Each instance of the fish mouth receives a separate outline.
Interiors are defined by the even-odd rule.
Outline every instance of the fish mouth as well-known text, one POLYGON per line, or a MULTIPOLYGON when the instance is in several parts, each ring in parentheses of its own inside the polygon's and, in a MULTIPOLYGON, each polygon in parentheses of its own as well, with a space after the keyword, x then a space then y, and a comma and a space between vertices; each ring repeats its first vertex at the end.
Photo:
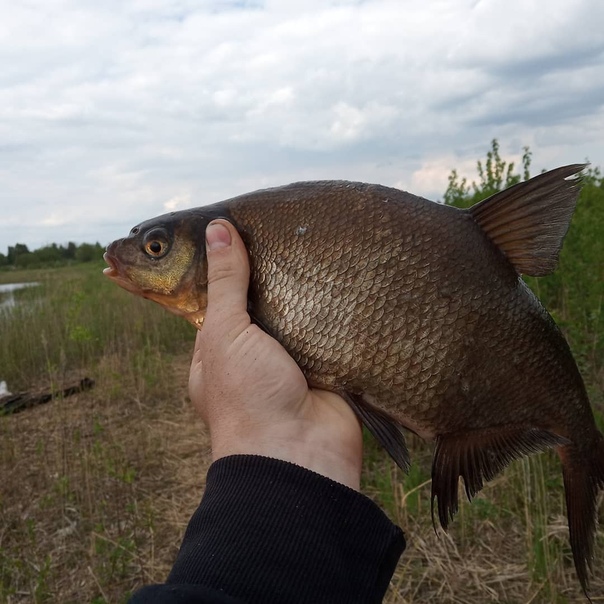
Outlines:
POLYGON ((109 266, 103 269, 103 274, 110 278, 115 278, 119 276, 119 270, 116 261, 114 257, 110 256, 108 252, 103 253, 103 259, 109 266))
POLYGON ((126 272, 116 256, 111 253, 111 245, 102 257, 109 266, 103 269, 103 274, 124 289, 138 295, 142 295, 141 291, 128 277, 126 272))
POLYGON ((129 276, 127 269, 117 256, 112 253, 116 246, 114 241, 107 249, 103 256, 103 258, 109 266, 103 269, 103 274, 123 289, 132 293, 143 297, 147 297, 146 292, 137 285, 129 276))

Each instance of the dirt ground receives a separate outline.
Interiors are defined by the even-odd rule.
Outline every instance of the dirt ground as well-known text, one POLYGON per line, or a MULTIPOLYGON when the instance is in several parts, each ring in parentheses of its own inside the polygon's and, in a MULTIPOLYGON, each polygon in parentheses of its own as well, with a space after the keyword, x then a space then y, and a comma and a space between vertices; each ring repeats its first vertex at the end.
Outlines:
POLYGON ((121 602, 137 585, 164 580, 176 555, 184 529, 201 496, 210 459, 208 435, 187 400, 188 355, 175 359, 162 377, 171 383, 149 389, 119 374, 119 361, 106 359, 93 390, 0 419, 0 601, 9 603, 26 602, 121 602))

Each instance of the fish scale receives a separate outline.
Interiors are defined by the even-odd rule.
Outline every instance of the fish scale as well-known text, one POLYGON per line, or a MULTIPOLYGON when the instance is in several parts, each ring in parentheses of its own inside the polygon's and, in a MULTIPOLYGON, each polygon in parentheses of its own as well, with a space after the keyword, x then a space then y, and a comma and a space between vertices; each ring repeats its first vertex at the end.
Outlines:
POLYGON ((124 288, 155 301, 201 328, 207 299, 207 268, 204 237, 207 224, 216 217, 230 220, 238 229, 249 253, 251 271, 248 306, 251 318, 280 342, 299 365, 311 386, 332 390, 344 397, 377 439, 405 471, 410 466, 404 428, 436 442, 431 476, 433 513, 445 530, 458 509, 458 485, 461 477, 470 499, 511 461, 528 454, 555 447, 562 461, 571 547, 579 581, 587 594, 595 531, 597 494, 604 486, 604 437, 597 429, 581 376, 562 333, 519 275, 544 275, 553 271, 580 191, 575 175, 584 168, 578 164, 550 171, 499 193, 465 211, 440 205, 401 191, 377 185, 331 181, 299 183, 251 193, 211 206, 171 213, 139 224, 129 236, 108 246, 106 274, 124 288))

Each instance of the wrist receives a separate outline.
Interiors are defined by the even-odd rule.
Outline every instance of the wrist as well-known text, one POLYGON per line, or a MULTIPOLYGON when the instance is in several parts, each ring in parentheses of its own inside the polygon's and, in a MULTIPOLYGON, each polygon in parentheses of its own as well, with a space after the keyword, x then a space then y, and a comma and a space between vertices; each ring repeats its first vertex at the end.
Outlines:
MULTIPOLYGON (((256 455, 281 460, 295 464, 358 491, 360 487, 360 479, 362 460, 361 447, 356 447, 356 438, 344 438, 326 429, 322 426, 310 425, 303 426, 303 422, 290 422, 289 425, 272 425, 263 429, 259 427, 238 430, 233 427, 212 433, 212 455, 213 461, 233 455, 256 455)), ((362 440, 360 426, 358 441, 362 440)))

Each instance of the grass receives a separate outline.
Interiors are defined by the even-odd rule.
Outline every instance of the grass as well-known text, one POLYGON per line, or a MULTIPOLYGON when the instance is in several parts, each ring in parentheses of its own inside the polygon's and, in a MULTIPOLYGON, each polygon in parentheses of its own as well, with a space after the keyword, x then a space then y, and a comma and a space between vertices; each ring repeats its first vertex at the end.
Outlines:
MULTIPOLYGON (((470 504, 462 497, 460 509, 447 534, 433 529, 430 513, 429 447, 417 441, 410 447, 413 458, 419 467, 406 476, 379 452, 377 445, 367 442, 369 459, 374 456, 381 461, 369 462, 362 489, 377 501, 404 530, 408 541, 408 546, 393 580, 386 602, 403 604, 430 602, 510 602, 566 603, 586 601, 579 588, 574 573, 569 543, 559 464, 554 454, 545 454, 521 460, 511 465, 504 473, 488 484, 470 504)), ((596 556, 595 577, 592 581, 591 597, 594 602, 604 601, 604 581, 601 562, 604 551, 604 535, 600 529, 596 556)), ((600 523, 604 522, 604 513, 600 509, 600 523)))
POLYGON ((9 273, 0 273, 0 282, 38 281, 40 286, 15 291, 21 302, 9 314, 0 310, 0 365, 2 378, 10 384, 13 390, 27 389, 43 375, 55 381, 63 379, 68 371, 79 371, 92 368, 103 358, 117 355, 138 375, 144 375, 147 381, 160 377, 155 370, 162 367, 162 354, 183 350, 194 338, 190 326, 142 299, 131 296, 118 288, 101 275, 104 263, 90 263, 67 268, 42 271, 16 271, 9 273))
MULTIPOLYGON (((102 264, 76 266, 53 270, 0 273, 0 282, 40 281, 41 287, 18 291, 20 303, 10 315, 0 311, 0 375, 12 391, 61 386, 86 375, 97 381, 94 390, 0 419, 0 603, 57 602, 121 603, 140 585, 164 580, 178 549, 183 531, 199 500, 209 459, 207 434, 188 405, 186 390, 189 358, 194 336, 192 327, 152 304, 127 294, 102 277, 102 264)), ((575 578, 568 541, 560 466, 554 454, 544 454, 517 462, 488 485, 470 505, 464 500, 448 534, 433 532, 430 511, 430 476, 431 446, 414 437, 408 438, 413 461, 409 475, 403 475, 367 435, 363 488, 405 531, 409 544, 386 595, 388 604, 497 602, 516 603, 585 602, 575 578)), ((604 603, 604 536, 600 528, 592 601, 604 603)), ((601 407, 602 377, 600 369, 583 367, 596 405, 601 407)), ((600 521, 604 523, 604 507, 600 506, 600 521)))

